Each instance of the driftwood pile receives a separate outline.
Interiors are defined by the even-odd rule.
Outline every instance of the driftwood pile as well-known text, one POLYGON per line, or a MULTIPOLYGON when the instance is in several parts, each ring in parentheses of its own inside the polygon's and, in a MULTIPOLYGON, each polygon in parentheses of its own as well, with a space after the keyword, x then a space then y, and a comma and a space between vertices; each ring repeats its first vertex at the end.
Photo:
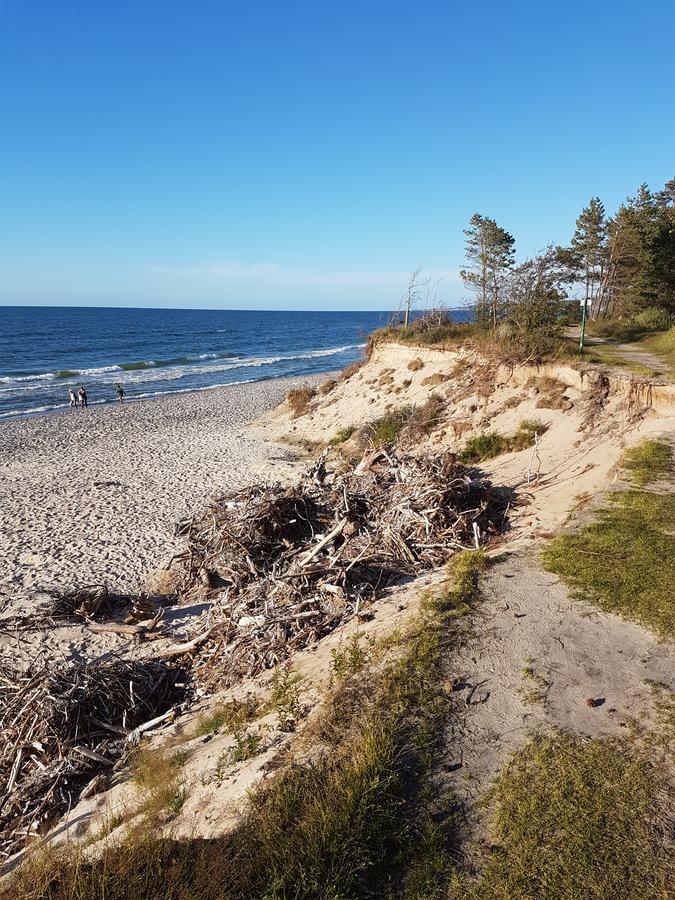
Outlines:
MULTIPOLYGON (((189 639, 145 653, 142 659, 56 666, 33 664, 20 670, 13 659, 0 657, 0 862, 48 827, 78 800, 105 788, 113 769, 146 731, 167 721, 197 692, 216 690, 279 664, 355 616, 368 617, 368 605, 394 582, 444 564, 456 550, 480 546, 504 528, 508 506, 505 496, 450 455, 430 457, 401 457, 375 450, 341 473, 330 473, 322 456, 297 486, 258 485, 214 502, 203 515, 184 524, 188 547, 174 566, 181 577, 179 603, 210 600, 208 623, 189 639)), ((110 631, 143 642, 171 635, 148 597, 131 598, 111 595, 104 587, 91 586, 66 593, 53 592, 23 621, 6 621, 14 630, 75 620, 93 631, 110 631)))
POLYGON ((119 621, 123 627, 118 632, 132 634, 136 631, 156 629, 160 619, 154 605, 145 594, 135 595, 112 593, 106 585, 97 584, 67 589, 56 587, 42 587, 31 595, 30 610, 14 616, 4 616, 0 621, 0 630, 6 632, 42 629, 76 621, 88 624, 93 632, 118 631, 114 624, 110 627, 103 623, 119 621))
POLYGON ((456 550, 478 546, 503 529, 508 505, 503 495, 451 455, 401 458, 376 450, 341 474, 327 473, 323 457, 297 486, 258 485, 213 503, 202 517, 185 524, 188 548, 181 558, 184 598, 207 592, 216 602, 212 624, 195 660, 195 677, 207 688, 223 687, 278 664, 298 649, 314 642, 355 615, 367 615, 366 608, 384 589, 401 579, 444 564, 456 550))
POLYGON ((187 698, 186 669, 160 662, 138 662, 118 661, 95 665, 47 666, 21 674, 7 662, 0 661, 0 861, 19 850, 29 838, 42 831, 70 808, 79 797, 91 795, 105 786, 115 762, 133 747, 142 733, 163 720, 168 720, 187 698))

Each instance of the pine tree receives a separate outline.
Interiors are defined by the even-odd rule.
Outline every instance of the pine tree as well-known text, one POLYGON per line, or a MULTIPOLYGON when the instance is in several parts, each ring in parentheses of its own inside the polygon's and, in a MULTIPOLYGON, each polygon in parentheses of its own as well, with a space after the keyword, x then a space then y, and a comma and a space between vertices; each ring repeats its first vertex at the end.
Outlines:
POLYGON ((483 324, 489 324, 495 329, 502 312, 502 300, 504 280, 507 273, 513 266, 515 254, 515 238, 493 220, 476 213, 471 218, 469 228, 464 231, 467 238, 465 254, 470 267, 459 272, 466 286, 471 288, 477 295, 475 308, 476 320, 483 324))
POLYGON ((675 180, 671 180, 660 192, 653 194, 645 183, 639 186, 636 196, 625 201, 607 225, 607 249, 608 263, 597 302, 599 315, 633 315, 645 309, 655 307, 675 312, 675 180))
POLYGON ((606 232, 605 209, 598 197, 591 199, 587 207, 583 209, 576 221, 576 228, 571 243, 572 248, 578 256, 585 288, 584 301, 584 319, 590 309, 593 316, 597 314, 594 304, 603 275, 606 258, 606 232))

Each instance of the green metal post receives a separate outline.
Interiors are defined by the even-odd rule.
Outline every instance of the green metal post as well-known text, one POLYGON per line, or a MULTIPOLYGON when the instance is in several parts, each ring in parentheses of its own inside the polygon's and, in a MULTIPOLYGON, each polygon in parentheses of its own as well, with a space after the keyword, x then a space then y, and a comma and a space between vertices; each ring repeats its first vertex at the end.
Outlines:
POLYGON ((582 309, 581 336, 580 337, 579 351, 583 353, 585 338, 585 333, 587 313, 587 300, 585 297, 582 309))

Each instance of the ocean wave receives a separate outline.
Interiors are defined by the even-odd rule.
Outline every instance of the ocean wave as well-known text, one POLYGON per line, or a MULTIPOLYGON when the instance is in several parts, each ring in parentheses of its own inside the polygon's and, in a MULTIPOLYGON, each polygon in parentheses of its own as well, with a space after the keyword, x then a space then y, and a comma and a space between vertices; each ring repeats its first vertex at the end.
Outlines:
POLYGON ((0 378, 0 383, 5 384, 21 383, 28 382, 49 380, 55 378, 55 373, 49 372, 47 373, 43 373, 31 375, 19 376, 8 376, 0 378))
POLYGON ((363 348, 364 344, 351 344, 335 347, 310 349, 266 356, 241 356, 230 353, 211 351, 195 356, 181 356, 83 368, 63 369, 40 373, 2 376, 0 380, 0 420, 64 410, 68 407, 67 390, 70 385, 82 383, 88 387, 90 406, 114 402, 114 384, 122 381, 130 401, 169 394, 211 389, 237 383, 245 383, 301 374, 305 369, 309 372, 322 368, 320 359, 335 357, 363 348))
POLYGON ((312 350, 291 354, 286 354, 264 357, 242 357, 226 352, 209 352, 193 356, 182 356, 165 359, 141 360, 116 364, 75 369, 63 369, 52 372, 0 377, 0 384, 4 386, 41 384, 50 381, 57 381, 94 379, 107 380, 101 376, 125 374, 125 378, 129 379, 129 373, 148 373, 148 370, 164 369, 151 378, 170 380, 181 377, 185 374, 206 374, 240 368, 257 367, 277 364, 282 362, 326 357, 357 349, 363 348, 364 344, 352 344, 338 347, 312 350), (213 360, 228 360, 228 362, 211 367, 199 364, 213 360))
POLYGON ((47 405, 43 406, 23 409, 12 410, 0 413, 0 419, 9 418, 43 412, 49 412, 57 410, 61 405, 47 405))
POLYGON ((282 357, 285 359, 300 359, 319 358, 327 356, 334 355, 353 349, 361 349, 367 345, 364 344, 354 344, 338 347, 312 351, 306 352, 308 353, 282 357))

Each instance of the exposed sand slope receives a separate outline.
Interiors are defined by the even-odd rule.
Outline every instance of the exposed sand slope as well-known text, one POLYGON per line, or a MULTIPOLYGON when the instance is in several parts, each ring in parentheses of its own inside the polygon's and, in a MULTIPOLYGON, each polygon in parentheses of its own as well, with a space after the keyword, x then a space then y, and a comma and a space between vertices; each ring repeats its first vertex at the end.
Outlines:
POLYGON ((524 419, 538 419, 549 427, 540 439, 536 455, 531 449, 505 454, 480 466, 494 476, 494 482, 521 490, 521 506, 510 515, 515 528, 521 529, 523 545, 559 526, 579 499, 602 490, 623 449, 647 436, 670 430, 675 413, 675 384, 652 382, 631 374, 611 373, 604 382, 598 368, 582 372, 568 365, 521 366, 514 369, 490 364, 469 351, 447 351, 386 344, 377 346, 370 360, 348 379, 340 382, 326 395, 315 398, 308 413, 295 419, 285 404, 264 416, 257 425, 280 440, 308 440, 326 442, 347 426, 361 426, 398 407, 422 405, 432 393, 446 401, 446 408, 426 440, 416 440, 410 450, 448 449, 459 452, 469 436, 494 431, 507 435, 513 434, 524 419))

